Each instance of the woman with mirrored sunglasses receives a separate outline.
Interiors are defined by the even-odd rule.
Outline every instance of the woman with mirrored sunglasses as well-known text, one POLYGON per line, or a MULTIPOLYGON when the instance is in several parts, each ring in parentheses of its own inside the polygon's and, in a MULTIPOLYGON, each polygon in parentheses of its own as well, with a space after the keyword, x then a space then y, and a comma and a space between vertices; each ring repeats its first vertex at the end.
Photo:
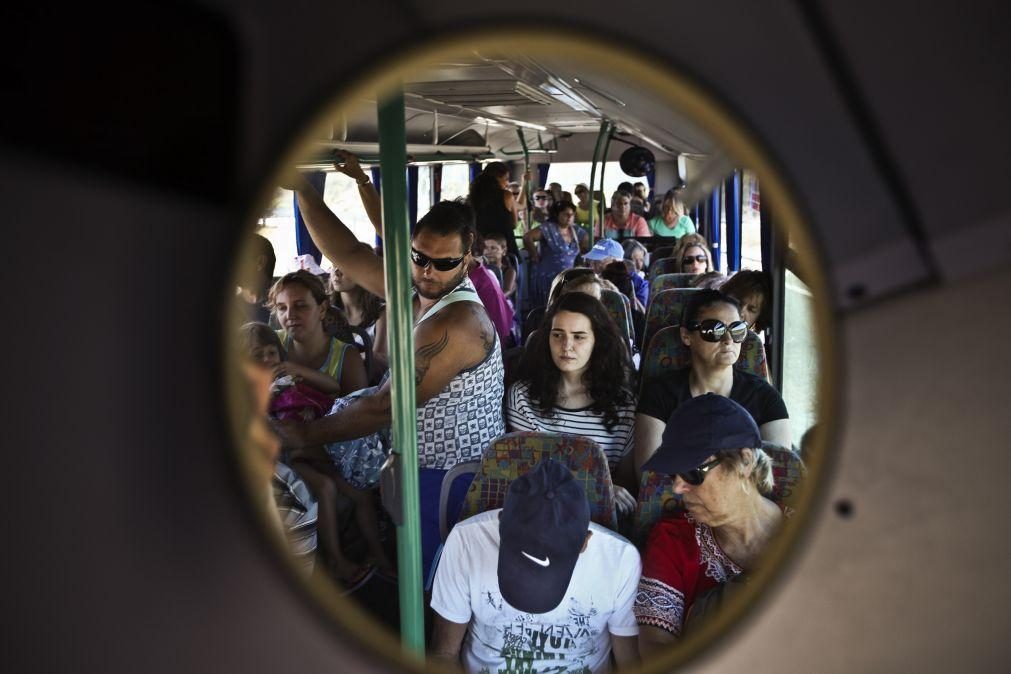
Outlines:
POLYGON ((742 344, 748 334, 747 324, 742 320, 739 304, 736 299, 717 290, 701 289, 691 294, 682 317, 680 332, 681 341, 690 353, 690 366, 685 369, 667 372, 643 384, 636 417, 635 465, 639 471, 656 449, 666 422, 673 411, 686 401, 708 393, 714 393, 735 400, 750 413, 759 427, 762 438, 790 448, 792 442, 787 409, 778 391, 759 377, 733 367, 739 358, 742 344))
POLYGON ((754 569, 787 512, 769 498, 774 484, 771 459, 761 449, 762 442, 757 425, 745 409, 728 398, 709 393, 692 399, 677 408, 669 418, 657 451, 644 468, 673 477, 675 493, 681 496, 681 507, 658 521, 651 529, 643 557, 643 568, 634 608, 639 627, 639 649, 645 655, 671 643, 695 625, 685 619, 694 613, 696 601, 739 585, 730 582, 754 569))

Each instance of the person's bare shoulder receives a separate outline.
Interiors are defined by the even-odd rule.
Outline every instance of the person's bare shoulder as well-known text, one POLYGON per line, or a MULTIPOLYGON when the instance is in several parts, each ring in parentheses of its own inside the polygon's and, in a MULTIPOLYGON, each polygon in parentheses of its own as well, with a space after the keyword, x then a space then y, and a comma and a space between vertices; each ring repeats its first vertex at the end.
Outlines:
POLYGON ((454 303, 441 312, 439 317, 452 332, 454 337, 461 341, 460 347, 464 348, 474 359, 474 364, 481 361, 495 348, 496 330, 483 305, 477 302, 464 301, 454 303))

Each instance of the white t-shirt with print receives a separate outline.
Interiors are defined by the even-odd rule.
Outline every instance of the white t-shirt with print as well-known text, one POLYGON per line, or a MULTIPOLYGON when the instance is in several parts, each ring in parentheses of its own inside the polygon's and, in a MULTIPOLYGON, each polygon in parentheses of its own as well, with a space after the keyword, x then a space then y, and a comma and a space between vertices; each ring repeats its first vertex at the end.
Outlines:
POLYGON ((580 554, 565 596, 557 608, 545 614, 530 614, 515 609, 501 597, 497 577, 500 508, 477 515, 457 524, 446 541, 434 582, 431 607, 447 620, 459 624, 470 623, 462 651, 462 662, 467 673, 474 674, 593 672, 609 672, 610 636, 637 636, 638 627, 632 610, 641 571, 640 554, 628 540, 595 523, 590 524, 592 535, 585 550, 580 554))

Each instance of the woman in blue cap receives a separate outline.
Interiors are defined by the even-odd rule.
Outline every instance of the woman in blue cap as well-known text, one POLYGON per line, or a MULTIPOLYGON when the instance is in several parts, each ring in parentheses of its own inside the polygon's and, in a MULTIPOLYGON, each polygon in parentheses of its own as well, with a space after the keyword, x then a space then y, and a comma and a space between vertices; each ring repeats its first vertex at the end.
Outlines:
POLYGON ((657 451, 643 469, 672 475, 676 493, 681 495, 684 510, 659 521, 651 531, 643 559, 643 569, 634 610, 640 629, 640 650, 644 655, 674 641, 681 635, 685 619, 698 597, 754 568, 784 518, 783 510, 767 497, 773 486, 772 463, 761 447, 761 437, 754 419, 743 407, 728 398, 711 393, 683 402, 670 416, 657 451))

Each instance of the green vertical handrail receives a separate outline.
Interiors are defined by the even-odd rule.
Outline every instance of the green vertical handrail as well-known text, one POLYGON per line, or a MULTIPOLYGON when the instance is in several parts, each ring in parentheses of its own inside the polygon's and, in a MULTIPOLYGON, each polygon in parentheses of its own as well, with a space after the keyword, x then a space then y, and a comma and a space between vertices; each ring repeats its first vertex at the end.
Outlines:
MULTIPOLYGON (((600 185, 601 199, 601 207, 607 198, 604 189, 604 177, 611 138, 614 128, 613 124, 608 123, 608 127, 601 159, 600 185)), ((604 224, 602 219, 601 226, 601 230, 602 238, 606 238, 606 234, 603 227, 604 224)))
POLYGON ((390 363, 392 378, 392 418, 393 446, 400 457, 403 515, 403 522, 397 529, 400 613, 402 646, 407 653, 424 657, 424 638, 419 486, 414 367, 412 284, 410 269, 410 231, 408 223, 406 169, 406 136, 403 92, 398 90, 383 97, 378 107, 378 122, 381 172, 383 177, 382 210, 384 229, 384 260, 390 363))
POLYGON ((593 154, 591 166, 591 173, 589 185, 589 205, 590 243, 592 246, 595 242, 595 231, 594 226, 595 222, 594 191, 597 164, 599 157, 601 148, 601 144, 609 124, 605 118, 601 123, 593 154))
MULTIPOLYGON (((530 221, 529 213, 532 194, 531 194, 529 181, 524 178, 524 187, 522 193, 525 197, 526 202, 524 208, 526 214, 525 229, 530 230, 530 221)), ((521 127, 516 129, 520 141, 524 158, 524 174, 529 170, 530 164, 528 147, 521 127)))

